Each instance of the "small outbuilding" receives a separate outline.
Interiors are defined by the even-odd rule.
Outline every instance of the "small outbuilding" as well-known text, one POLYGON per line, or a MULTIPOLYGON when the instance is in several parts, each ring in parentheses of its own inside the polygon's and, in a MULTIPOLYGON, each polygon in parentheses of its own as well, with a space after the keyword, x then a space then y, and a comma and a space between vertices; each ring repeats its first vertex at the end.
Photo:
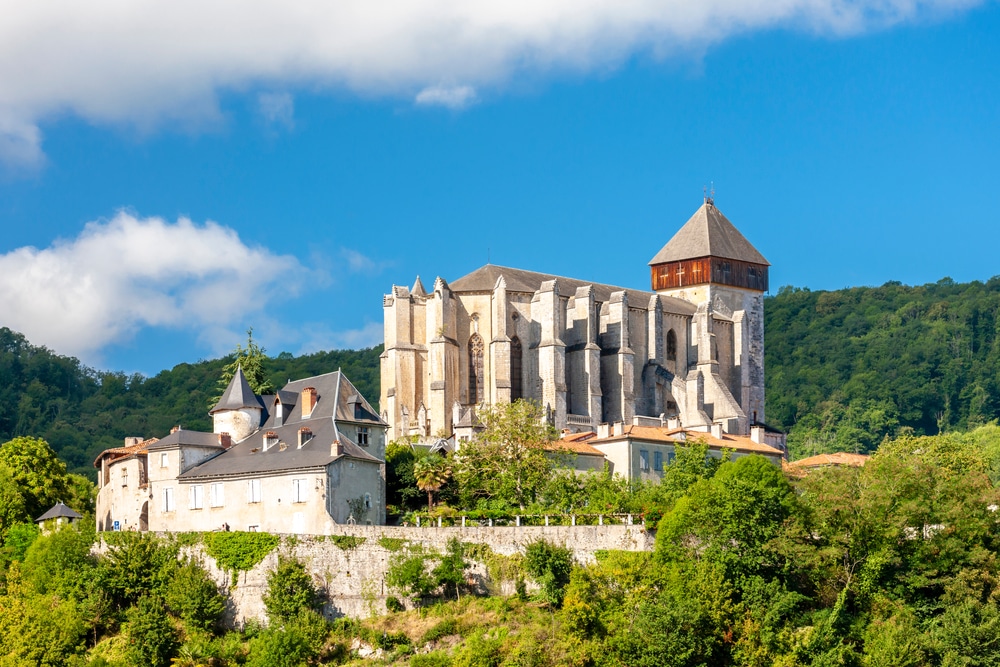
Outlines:
POLYGON ((44 530, 46 526, 46 522, 54 520, 54 525, 57 527, 66 524, 72 524, 82 519, 82 515, 70 508, 61 501, 59 501, 49 510, 34 521, 44 530))

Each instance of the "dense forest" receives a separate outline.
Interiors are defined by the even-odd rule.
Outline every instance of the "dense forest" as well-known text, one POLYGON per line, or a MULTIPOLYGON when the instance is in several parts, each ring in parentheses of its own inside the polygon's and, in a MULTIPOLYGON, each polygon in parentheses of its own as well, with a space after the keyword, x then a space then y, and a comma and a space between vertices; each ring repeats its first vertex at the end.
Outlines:
MULTIPOLYGON (((766 407, 769 424, 787 430, 793 459, 824 451, 873 451, 886 436, 965 430, 1000 418, 1000 277, 961 285, 948 279, 914 288, 891 282, 883 286, 821 291, 786 287, 766 300, 766 407)), ((206 409, 229 358, 182 364, 151 377, 88 369, 77 360, 31 344, 22 335, 0 327, 0 440, 28 434, 45 438, 76 473, 92 475, 91 463, 101 450, 120 444, 125 436, 163 436, 176 423, 195 430, 211 428, 206 409)), ((342 368, 363 394, 374 403, 379 397, 379 347, 364 350, 322 352, 297 358, 285 352, 264 361, 271 384, 280 387, 288 380, 342 368)))
POLYGON ((785 287, 765 302, 767 419, 772 425, 787 429, 793 458, 824 451, 873 451, 885 436, 910 433, 927 434, 972 428, 1000 417, 1000 276, 987 281, 958 284, 947 278, 933 284, 911 287, 892 282, 879 287, 862 287, 831 291, 815 291, 785 287))

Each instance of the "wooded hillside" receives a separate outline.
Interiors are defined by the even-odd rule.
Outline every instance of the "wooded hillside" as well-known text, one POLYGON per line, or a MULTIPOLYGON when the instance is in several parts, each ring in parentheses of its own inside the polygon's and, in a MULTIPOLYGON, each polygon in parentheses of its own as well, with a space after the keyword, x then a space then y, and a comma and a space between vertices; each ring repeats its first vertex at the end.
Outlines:
POLYGON ((766 301, 766 410, 769 423, 789 430, 793 458, 824 451, 872 451, 886 435, 911 432, 922 434, 969 429, 1000 417, 1000 339, 997 320, 1000 309, 1000 276, 987 281, 958 284, 947 278, 933 284, 911 287, 891 282, 880 287, 822 291, 785 287, 766 301))

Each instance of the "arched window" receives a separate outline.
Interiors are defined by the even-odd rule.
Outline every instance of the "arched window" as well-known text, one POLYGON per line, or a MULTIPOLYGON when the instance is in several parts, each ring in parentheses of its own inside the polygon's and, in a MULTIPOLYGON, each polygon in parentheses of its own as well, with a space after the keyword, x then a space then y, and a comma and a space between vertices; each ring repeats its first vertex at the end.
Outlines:
POLYGON ((515 336, 511 339, 510 348, 510 370, 511 392, 511 402, 523 398, 522 391, 522 346, 519 337, 515 336))
POLYGON ((666 359, 670 361, 676 361, 677 357, 677 338, 673 329, 668 331, 666 339, 666 359))
POLYGON ((473 404, 477 404, 485 398, 484 393, 484 343, 482 337, 477 333, 473 333, 469 340, 468 346, 469 358, 469 403, 473 404))

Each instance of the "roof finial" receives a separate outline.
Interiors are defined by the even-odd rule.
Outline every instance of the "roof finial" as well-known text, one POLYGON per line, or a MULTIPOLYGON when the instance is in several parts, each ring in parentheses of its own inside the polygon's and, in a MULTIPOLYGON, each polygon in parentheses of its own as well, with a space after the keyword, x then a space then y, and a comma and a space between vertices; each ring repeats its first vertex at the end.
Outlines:
POLYGON ((714 187, 714 180, 710 184, 710 189, 703 186, 704 199, 704 203, 708 205, 714 205, 714 196, 715 192, 714 187))

